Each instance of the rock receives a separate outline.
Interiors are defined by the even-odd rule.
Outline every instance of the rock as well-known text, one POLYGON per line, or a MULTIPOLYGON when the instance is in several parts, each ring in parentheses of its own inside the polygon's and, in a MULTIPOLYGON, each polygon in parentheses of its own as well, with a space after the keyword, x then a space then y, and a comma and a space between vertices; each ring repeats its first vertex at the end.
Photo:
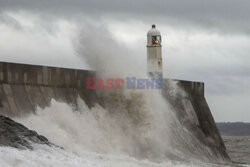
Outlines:
POLYGON ((41 144, 51 145, 53 144, 49 142, 48 139, 43 136, 39 135, 34 131, 30 130, 21 124, 14 121, 7 117, 1 116, 0 114, 0 146, 6 146, 13 147, 21 149, 33 149, 32 144, 32 143, 41 144))

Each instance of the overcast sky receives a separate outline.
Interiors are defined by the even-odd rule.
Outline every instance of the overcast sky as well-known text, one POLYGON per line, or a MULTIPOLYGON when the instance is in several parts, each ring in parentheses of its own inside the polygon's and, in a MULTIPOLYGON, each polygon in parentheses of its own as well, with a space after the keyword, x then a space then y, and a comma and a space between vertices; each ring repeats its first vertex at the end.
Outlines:
POLYGON ((245 121, 250 122, 250 23, 250 0, 244 0, 162 0, 90 0, 39 0, 35 1, 27 0, 0 0, 0 61, 5 61, 34 64, 48 65, 75 68, 90 69, 88 58, 92 53, 107 56, 112 54, 119 58, 126 55, 131 61, 128 68, 138 68, 146 71, 146 34, 152 24, 156 24, 162 34, 163 44, 163 55, 164 77, 179 79, 201 81, 205 82, 206 88, 206 98, 216 121, 245 121), (79 52, 79 45, 86 43, 85 48, 79 52))

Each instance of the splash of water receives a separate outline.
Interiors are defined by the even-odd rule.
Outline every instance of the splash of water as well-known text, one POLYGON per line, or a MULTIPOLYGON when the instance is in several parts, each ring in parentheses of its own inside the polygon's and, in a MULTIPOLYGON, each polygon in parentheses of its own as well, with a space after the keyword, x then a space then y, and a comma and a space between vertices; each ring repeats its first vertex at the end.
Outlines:
POLYGON ((78 102, 79 110, 73 111, 69 105, 52 100, 50 107, 43 109, 38 109, 36 114, 23 118, 17 118, 17 121, 45 136, 54 143, 81 156, 85 155, 86 151, 101 154, 133 157, 137 159, 147 159, 156 162, 165 162, 174 160, 188 162, 194 159, 199 160, 207 159, 210 150, 204 146, 191 135, 179 122, 174 113, 170 108, 168 104, 157 90, 101 90, 100 95, 104 101, 104 108, 97 103, 93 108, 89 109, 82 99, 78 97, 78 102), (195 157, 194 151, 198 154, 199 158, 195 157))
POLYGON ((81 107, 78 112, 73 112, 71 108, 66 104, 57 102, 53 100, 50 108, 46 108, 45 110, 39 109, 38 110, 36 115, 31 115, 25 118, 18 118, 18 121, 46 136, 53 142, 64 147, 72 150, 80 154, 82 150, 86 150, 106 154, 125 155, 139 158, 158 159, 164 158, 164 154, 168 149, 169 144, 168 141, 169 124, 170 122, 167 110, 163 112, 157 112, 157 109, 166 109, 167 106, 163 103, 155 103, 161 100, 151 101, 151 97, 157 99, 157 93, 147 92, 147 96, 143 95, 146 92, 141 92, 134 90, 129 92, 122 90, 116 90, 111 92, 103 92, 103 96, 105 96, 105 109, 98 104, 90 110, 79 97, 78 102, 81 107), (146 98, 150 93, 150 98, 146 98))

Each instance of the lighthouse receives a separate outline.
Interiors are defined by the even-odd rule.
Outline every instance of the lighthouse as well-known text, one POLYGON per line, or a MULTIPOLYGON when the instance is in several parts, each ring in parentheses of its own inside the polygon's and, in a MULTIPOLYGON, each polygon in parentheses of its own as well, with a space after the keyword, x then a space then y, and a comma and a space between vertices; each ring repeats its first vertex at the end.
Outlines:
POLYGON ((162 47, 161 43, 162 41, 160 32, 157 30, 155 25, 152 25, 152 29, 149 30, 147 34, 147 75, 148 73, 149 77, 156 78, 162 78, 162 47))

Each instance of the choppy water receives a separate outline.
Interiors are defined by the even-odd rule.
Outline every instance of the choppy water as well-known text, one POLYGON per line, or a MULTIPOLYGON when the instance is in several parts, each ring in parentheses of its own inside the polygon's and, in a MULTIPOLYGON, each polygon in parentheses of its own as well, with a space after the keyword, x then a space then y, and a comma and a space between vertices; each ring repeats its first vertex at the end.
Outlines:
MULTIPOLYGON (((129 167, 165 167, 169 166, 178 167, 217 167, 232 166, 230 165, 223 165, 207 163, 197 162, 199 161, 183 162, 173 161, 169 160, 161 163, 156 163, 146 160, 139 160, 132 157, 124 156, 99 154, 91 152, 86 151, 82 152, 81 156, 68 150, 63 150, 57 147, 50 147, 43 145, 34 145, 34 150, 19 150, 15 148, 5 147, 0 147, 0 166, 3 167, 129 167)), ((250 152, 249 137, 234 137, 224 136, 229 153, 233 160, 243 163, 244 162, 249 164, 249 156, 250 152)), ((250 165, 242 165, 245 166, 250 166, 250 165)))
POLYGON ((223 139, 225 144, 227 148, 227 151, 229 155, 233 161, 248 164, 250 164, 250 136, 223 136, 223 139))
POLYGON ((0 166, 3 167, 167 167, 171 166, 176 167, 223 167, 226 165, 219 165, 206 163, 196 162, 186 162, 186 163, 175 161, 171 161, 169 160, 165 162, 159 163, 152 162, 147 160, 139 160, 132 157, 121 156, 113 155, 106 155, 89 152, 86 152, 80 156, 76 154, 69 151, 62 150, 58 148, 41 145, 36 145, 34 151, 26 150, 19 150, 15 148, 5 147, 0 147, 0 166))

